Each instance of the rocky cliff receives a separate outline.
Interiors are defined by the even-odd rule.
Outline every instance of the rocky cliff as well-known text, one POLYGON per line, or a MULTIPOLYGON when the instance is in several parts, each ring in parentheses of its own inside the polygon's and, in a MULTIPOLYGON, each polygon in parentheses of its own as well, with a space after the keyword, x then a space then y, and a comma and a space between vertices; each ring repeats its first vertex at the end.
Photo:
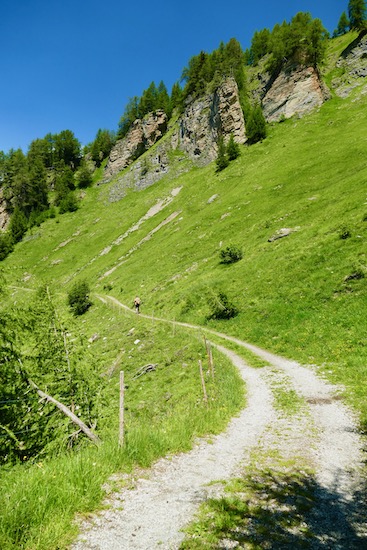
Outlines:
MULTIPOLYGON (((118 200, 124 186, 143 188, 155 182, 172 170, 172 152, 175 152, 175 161, 186 159, 186 170, 193 164, 202 166, 214 160, 217 154, 217 142, 220 134, 226 141, 232 132, 237 143, 243 144, 247 141, 245 123, 236 82, 233 78, 228 78, 214 91, 201 98, 187 102, 187 106, 177 122, 168 127, 166 117, 163 111, 151 114, 143 121, 137 120, 125 138, 117 143, 112 151, 106 168, 104 181, 109 181, 125 168, 132 164, 129 172, 124 172, 118 179, 119 189, 114 200, 118 200), (147 153, 140 159, 133 163, 142 153, 147 153), (165 133, 165 139, 156 144, 165 133), (183 155, 178 159, 178 151, 183 155)), ((261 102, 265 118, 270 123, 295 116, 302 117, 323 104, 331 95, 316 68, 286 63, 276 77, 271 78, 264 69, 266 63, 255 69, 250 76, 249 86, 251 90, 253 102, 261 102)), ((365 32, 344 51, 338 63, 343 75, 347 68, 348 79, 367 77, 367 37, 365 32)), ((345 78, 342 82, 336 79, 334 85, 340 95, 346 94, 345 78)))
MULTIPOLYGON (((223 135, 226 140, 232 132, 237 143, 246 143, 244 118, 240 104, 237 84, 233 78, 229 78, 212 93, 195 101, 189 102, 184 112, 175 125, 168 133, 164 144, 155 147, 151 154, 145 155, 144 159, 135 163, 130 172, 119 178, 120 184, 142 188, 152 184, 169 171, 170 165, 168 159, 170 151, 181 151, 192 162, 197 165, 204 165, 210 162, 217 156, 217 142, 219 134, 223 135)), ((104 174, 104 181, 108 181, 129 165, 159 140, 167 130, 167 120, 163 111, 150 114, 144 121, 137 120, 124 139, 118 141, 111 152, 104 174)))
POLYGON ((9 222, 10 216, 6 209, 6 202, 3 196, 1 189, 0 190, 0 229, 1 231, 5 231, 9 222))
POLYGON ((142 120, 136 120, 127 134, 124 138, 118 141, 112 150, 107 164, 105 170, 105 180, 109 180, 116 174, 125 168, 151 147, 163 136, 167 129, 167 115, 161 110, 150 114, 142 120))
POLYGON ((295 115, 301 117, 320 106, 331 97, 329 91, 322 81, 318 72, 315 68, 289 64, 282 69, 277 77, 262 97, 262 105, 265 118, 269 122, 275 122, 285 118, 289 118, 295 115))
POLYGON ((343 51, 336 65, 339 70, 340 75, 336 76, 332 81, 332 86, 338 96, 345 98, 357 87, 361 85, 361 83, 367 82, 367 31, 364 31, 343 51))
POLYGON ((189 104, 179 120, 177 131, 173 135, 171 140, 172 148, 184 151, 197 164, 203 165, 209 163, 216 157, 218 136, 222 135, 226 141, 232 133, 236 142, 242 144, 246 142, 245 123, 240 103, 238 89, 236 82, 233 78, 229 78, 212 94, 208 95, 189 104))

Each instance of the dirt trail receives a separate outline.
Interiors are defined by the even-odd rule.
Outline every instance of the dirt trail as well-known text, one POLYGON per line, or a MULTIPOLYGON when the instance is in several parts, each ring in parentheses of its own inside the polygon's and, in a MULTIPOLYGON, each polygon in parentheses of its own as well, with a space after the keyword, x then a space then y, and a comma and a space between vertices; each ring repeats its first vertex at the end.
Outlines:
MULTIPOLYGON (((212 444, 202 440, 188 453, 162 459, 156 463, 146 476, 138 480, 134 489, 126 489, 109 499, 110 508, 82 526, 82 533, 73 547, 74 550, 119 550, 178 549, 184 536, 181 530, 192 518, 200 503, 212 495, 220 495, 221 485, 212 482, 233 478, 239 468, 247 464, 254 449, 260 448, 270 451, 278 445, 284 456, 302 456, 316 472, 317 488, 317 501, 309 520, 318 533, 310 548, 367 548, 367 536, 359 499, 363 457, 362 442, 357 432, 353 416, 347 408, 338 400, 337 389, 317 376, 313 371, 235 338, 212 331, 206 331, 250 349, 273 366, 260 369, 251 369, 238 355, 222 346, 217 346, 238 368, 246 383, 248 394, 248 404, 237 418, 233 419, 225 433, 215 437, 212 444), (307 404, 307 413, 290 420, 281 417, 273 408, 272 383, 285 377, 307 404)), ((112 297, 106 297, 120 307, 128 308, 112 297)), ((198 330, 203 328, 183 323, 175 323, 198 330)), ((236 547, 230 544, 221 548, 236 547)))

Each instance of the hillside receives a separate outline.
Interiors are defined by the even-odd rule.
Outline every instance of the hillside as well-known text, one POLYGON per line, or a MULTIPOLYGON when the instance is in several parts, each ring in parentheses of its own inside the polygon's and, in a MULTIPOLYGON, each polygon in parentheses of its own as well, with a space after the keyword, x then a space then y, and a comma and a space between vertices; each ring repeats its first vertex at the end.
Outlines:
POLYGON ((102 292, 107 283, 110 293, 129 305, 137 292, 142 295, 144 310, 168 317, 205 324, 209 310, 208 299, 220 287, 241 310, 237 317, 224 323, 227 331, 308 362, 325 363, 325 369, 352 385, 356 370, 363 376, 364 350, 361 346, 362 322, 361 313, 365 298, 366 178, 365 149, 366 131, 362 120, 367 98, 358 88, 348 99, 333 98, 308 117, 270 126, 268 139, 251 147, 243 147, 241 157, 217 175, 214 165, 195 169, 174 179, 170 176, 144 191, 137 192, 127 189, 123 199, 113 203, 113 182, 84 191, 81 210, 58 219, 48 221, 18 244, 14 254, 3 262, 5 274, 18 289, 14 295, 19 301, 22 296, 21 287, 34 288, 45 282, 56 287, 61 297, 65 296, 72 281, 85 277, 94 292, 102 292), (220 265, 219 250, 232 243, 240 244, 244 258, 233 266, 220 265), (292 229, 292 235, 269 243, 269 239, 282 228, 292 229))
MULTIPOLYGON (((178 336, 169 330, 139 318, 139 323, 110 309, 99 299, 109 295, 130 306, 138 293, 142 300, 142 312, 157 318, 186 322, 223 332, 315 368, 331 382, 341 386, 342 396, 357 414, 362 432, 367 430, 367 406, 365 396, 365 382, 367 371, 364 318, 367 284, 366 240, 367 236, 366 159, 367 130, 365 120, 367 97, 365 84, 360 80, 345 98, 335 95, 307 116, 270 124, 267 139, 250 146, 240 145, 241 155, 223 171, 216 172, 214 163, 184 171, 179 168, 181 155, 177 153, 177 167, 153 185, 139 191, 127 186, 119 196, 118 177, 103 184, 103 167, 95 173, 93 186, 80 192, 81 208, 32 228, 1 265, 7 292, 2 300, 8 310, 28 303, 42 285, 47 285, 63 318, 73 326, 73 336, 89 342, 89 350, 101 372, 115 365, 114 390, 117 384, 117 369, 122 363, 131 374, 144 364, 164 362, 178 369, 156 384, 137 407, 147 423, 156 391, 162 402, 181 375, 181 365, 204 355, 199 343, 184 333, 178 336), (67 295, 74 282, 85 279, 90 287, 93 304, 86 314, 73 320, 67 308, 67 295), (214 305, 224 297, 238 309, 238 314, 226 320, 212 319, 214 305), (220 251, 229 245, 242 249, 243 259, 231 264, 221 264, 220 251), (176 363, 176 353, 180 354, 180 369, 176 363), (134 348, 131 334, 138 340, 134 348)), ((227 389, 227 418, 221 418, 216 430, 220 430, 241 404, 241 394, 233 404, 228 397, 236 386, 235 375, 227 364, 232 377, 227 389)), ((340 73, 331 62, 338 43, 341 52, 346 45, 346 36, 333 43, 324 77, 328 83, 340 73)), ((107 415, 98 428, 105 435, 117 430, 107 415)), ((161 453, 181 450, 179 443, 172 447, 168 445, 142 462, 147 465, 161 453)), ((120 467, 117 459, 114 468, 103 472, 102 479, 120 467)), ((207 431, 194 426, 191 435, 207 431)), ((93 508, 93 498, 82 510, 93 508)), ((192 391, 182 387, 182 396, 192 391)), ((113 394, 111 386, 105 395, 113 394)), ((156 411, 157 417, 167 412, 156 411)))

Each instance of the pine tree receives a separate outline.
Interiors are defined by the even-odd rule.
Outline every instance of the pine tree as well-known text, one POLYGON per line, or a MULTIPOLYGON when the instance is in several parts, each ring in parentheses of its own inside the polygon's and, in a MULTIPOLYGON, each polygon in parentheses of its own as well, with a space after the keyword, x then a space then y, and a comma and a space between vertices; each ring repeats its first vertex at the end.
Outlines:
POLYGON ((227 147, 227 153, 229 161, 235 160, 240 154, 239 144, 235 142, 234 138, 233 133, 231 133, 227 147))
POLYGON ((257 105, 250 113, 248 120, 246 122, 246 133, 248 140, 248 144, 253 144, 260 141, 266 137, 266 122, 260 105, 257 105))
POLYGON ((183 92, 179 84, 180 83, 176 83, 172 86, 170 102, 171 104, 171 108, 173 109, 177 108, 180 112, 181 111, 183 104, 183 92))
POLYGON ((9 227, 9 231, 13 243, 16 243, 20 241, 28 228, 28 222, 25 214, 21 211, 19 207, 16 207, 11 217, 9 227))
POLYGON ((365 0, 349 0, 348 8, 348 12, 351 30, 363 30, 365 27, 366 5, 365 0))
POLYGON ((221 135, 218 140, 218 152, 216 162, 217 167, 216 171, 218 172, 221 171, 227 167, 229 163, 228 157, 226 152, 226 148, 224 143, 224 139, 221 135))
POLYGON ((341 14, 341 15, 336 29, 333 34, 334 37, 340 36, 346 34, 348 31, 350 23, 345 11, 341 14))

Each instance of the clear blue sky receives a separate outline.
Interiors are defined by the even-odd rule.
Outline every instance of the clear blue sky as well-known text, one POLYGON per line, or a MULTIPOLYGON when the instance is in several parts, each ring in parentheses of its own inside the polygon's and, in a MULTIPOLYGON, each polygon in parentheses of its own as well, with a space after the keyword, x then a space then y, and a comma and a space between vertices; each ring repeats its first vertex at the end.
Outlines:
POLYGON ((170 92, 173 83, 179 80, 183 69, 191 57, 203 50, 209 52, 217 48, 220 42, 235 37, 245 50, 249 46, 254 32, 292 18, 300 10, 320 19, 331 34, 336 27, 342 12, 347 10, 348 0, 276 0, 219 2, 215 0, 188 0, 178 3, 161 1, 82 0, 0 0, 0 41, 1 63, 0 104, 0 151, 20 147, 26 152, 31 140, 66 129, 72 130, 83 145, 92 141, 99 128, 115 130, 129 98, 141 95, 153 80, 158 84, 162 79, 170 92))

